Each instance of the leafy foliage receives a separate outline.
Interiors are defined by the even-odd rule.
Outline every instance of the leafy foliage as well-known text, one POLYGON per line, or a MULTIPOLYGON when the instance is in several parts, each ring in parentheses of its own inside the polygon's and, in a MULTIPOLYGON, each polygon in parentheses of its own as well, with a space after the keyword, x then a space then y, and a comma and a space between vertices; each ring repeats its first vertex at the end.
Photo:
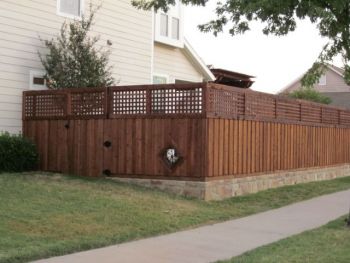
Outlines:
POLYGON ((36 170, 38 163, 38 155, 36 147, 31 141, 25 138, 20 135, 11 135, 8 133, 0 134, 0 172, 16 172, 36 170))
POLYGON ((332 102, 331 98, 328 97, 315 90, 314 88, 310 87, 306 87, 299 89, 292 92, 288 94, 288 97, 297 99, 301 99, 315 102, 325 104, 329 104, 332 102))
MULTIPOLYGON (((315 77, 307 77, 303 79, 304 86, 311 86, 316 83, 320 75, 319 72, 324 70, 324 66, 331 61, 336 55, 341 54, 344 63, 345 73, 345 79, 350 85, 350 68, 349 64, 350 56, 350 0, 334 0, 330 1, 320 0, 235 0, 224 0, 217 3, 216 13, 217 18, 203 25, 199 25, 199 29, 204 32, 211 32, 215 35, 223 31, 225 26, 229 26, 229 31, 231 35, 242 34, 249 30, 251 21, 256 21, 264 23, 263 34, 273 34, 279 36, 285 35, 297 28, 296 19, 309 19, 312 23, 316 23, 321 36, 328 38, 329 42, 324 47, 313 67, 309 71, 307 75, 312 75, 315 77)), ((148 9, 153 8, 167 10, 167 7, 174 4, 174 0, 133 0, 133 5, 139 8, 148 9)), ((185 4, 201 5, 204 6, 208 0, 180 0, 185 4)))
POLYGON ((60 35, 53 39, 49 40, 42 40, 47 48, 49 52, 45 55, 38 53, 46 72, 47 86, 54 89, 61 88, 96 87, 113 85, 114 81, 111 71, 112 67, 108 66, 108 62, 110 51, 104 47, 98 48, 95 47, 99 40, 99 36, 93 37, 89 37, 89 32, 93 23, 95 13, 92 9, 88 18, 84 17, 79 21, 75 21, 68 23, 63 23, 60 31, 60 35))

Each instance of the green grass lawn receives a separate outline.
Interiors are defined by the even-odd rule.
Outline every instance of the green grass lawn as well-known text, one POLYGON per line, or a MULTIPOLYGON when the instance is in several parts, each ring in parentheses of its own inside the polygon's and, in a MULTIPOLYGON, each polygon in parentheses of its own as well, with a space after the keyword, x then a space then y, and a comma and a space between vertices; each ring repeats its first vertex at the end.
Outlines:
POLYGON ((240 256, 227 261, 220 261, 223 263, 284 263, 290 262, 311 263, 350 263, 350 251, 349 247, 350 241, 350 228, 345 226, 344 217, 343 217, 335 221, 333 221, 322 227, 314 230, 308 231, 298 235, 287 238, 275 243, 255 249, 240 256))
POLYGON ((295 202, 321 195, 350 188, 350 177, 320 182, 291 186, 269 190, 246 196, 232 198, 224 201, 208 202, 178 197, 158 191, 150 190, 105 179, 94 179, 35 173, 37 174, 0 174, 0 262, 21 262, 108 245, 179 230, 239 217, 283 206, 295 202))

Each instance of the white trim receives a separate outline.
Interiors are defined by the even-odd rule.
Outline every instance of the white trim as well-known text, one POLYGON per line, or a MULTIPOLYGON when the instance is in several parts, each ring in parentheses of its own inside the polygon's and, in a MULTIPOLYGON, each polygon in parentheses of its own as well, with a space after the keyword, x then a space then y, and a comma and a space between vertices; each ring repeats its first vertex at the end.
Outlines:
POLYGON ((158 73, 155 72, 152 76, 152 84, 154 84, 153 81, 153 77, 158 77, 165 78, 166 80, 166 84, 172 83, 174 82, 170 82, 170 76, 166 74, 158 73))
POLYGON ((80 2, 80 16, 73 16, 75 15, 65 13, 60 11, 60 4, 61 0, 57 0, 56 13, 57 15, 71 19, 77 20, 81 20, 84 13, 85 7, 85 1, 83 0, 79 0, 80 2))
POLYGON ((344 75, 340 72, 335 69, 332 65, 330 65, 326 67, 331 70, 342 77, 344 77, 344 75))
POLYGON ((37 85, 33 83, 33 78, 36 77, 45 77, 43 76, 47 73, 44 71, 34 70, 30 70, 29 75, 29 89, 32 90, 40 90, 47 89, 46 83, 46 79, 44 85, 37 85))
POLYGON ((193 48, 187 40, 185 37, 184 42, 184 50, 191 60, 195 65, 198 65, 200 71, 203 75, 206 81, 213 81, 215 80, 215 76, 213 74, 193 48))

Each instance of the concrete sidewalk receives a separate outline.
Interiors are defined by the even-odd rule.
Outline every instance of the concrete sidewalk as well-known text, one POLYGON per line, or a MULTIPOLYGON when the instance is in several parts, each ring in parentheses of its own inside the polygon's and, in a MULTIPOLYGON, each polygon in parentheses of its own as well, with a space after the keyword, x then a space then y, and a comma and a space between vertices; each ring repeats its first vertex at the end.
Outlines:
POLYGON ((161 262, 196 263, 213 262, 233 257, 253 249, 302 232, 311 229, 319 227, 347 213, 350 205, 350 190, 340 192, 323 196, 277 209, 257 214, 243 218, 197 228, 192 230, 183 231, 171 234, 131 242, 64 256, 36 261, 36 263, 121 263, 137 262, 154 263, 161 262))

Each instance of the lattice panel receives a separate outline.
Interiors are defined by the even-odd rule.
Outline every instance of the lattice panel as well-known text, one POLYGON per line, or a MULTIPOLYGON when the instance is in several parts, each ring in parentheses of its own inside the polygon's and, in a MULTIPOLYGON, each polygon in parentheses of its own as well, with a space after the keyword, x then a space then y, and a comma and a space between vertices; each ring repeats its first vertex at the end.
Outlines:
POLYGON ((34 96, 32 95, 25 95, 24 100, 23 110, 24 112, 23 114, 24 118, 29 119, 34 117, 34 96))
POLYGON ((124 91, 114 91, 112 92, 111 105, 111 114, 120 115, 131 115, 146 114, 147 108, 146 104, 147 102, 147 91, 145 90, 132 90, 128 91, 122 90, 124 91))
POLYGON ((65 108, 66 110, 66 94, 53 94, 43 94, 27 95, 25 99, 25 118, 34 118, 38 119, 51 118, 60 118, 65 117, 66 113, 65 108))
POLYGON ((322 107, 322 123, 329 124, 338 124, 339 122, 339 114, 337 109, 329 108, 322 107))
POLYGON ((321 123, 322 119, 321 118, 321 106, 317 105, 302 103, 301 106, 301 121, 305 122, 320 123, 321 123))
POLYGON ((218 116, 229 117, 234 117, 240 115, 244 115, 244 109, 245 105, 244 102, 244 93, 239 92, 232 89, 232 91, 225 90, 212 88, 209 91, 209 110, 213 113, 218 116))
POLYGON ((202 93, 202 88, 197 88, 195 89, 159 89, 151 90, 151 114, 198 114, 202 113, 203 108, 202 93))
POLYGON ((277 120, 279 122, 301 122, 305 124, 345 125, 350 126, 350 111, 329 106, 289 99, 253 91, 248 91, 237 88, 214 84, 196 83, 197 84, 145 85, 102 88, 94 88, 36 91, 24 91, 23 112, 24 120, 37 119, 58 119, 69 118, 76 119, 114 117, 123 118, 132 117, 155 117, 205 117, 204 113, 209 117, 238 118, 255 119, 265 121, 277 120))
POLYGON ((245 106, 245 112, 246 116, 254 118, 271 118, 271 119, 275 118, 276 113, 275 112, 275 107, 276 99, 271 96, 266 96, 259 94, 250 93, 246 93, 245 106))
POLYGON ((277 99, 276 101, 277 105, 277 109, 276 112, 277 118, 284 120, 293 121, 300 121, 300 105, 297 103, 293 101, 285 100, 281 99, 277 99))
POLYGON ((105 104, 106 106, 106 96, 104 91, 100 91, 92 92, 88 91, 84 91, 82 92, 72 92, 70 96, 71 102, 71 116, 96 116, 105 115, 106 113, 105 104))
POLYGON ((350 125, 350 112, 348 111, 340 111, 340 124, 345 125, 350 125))

